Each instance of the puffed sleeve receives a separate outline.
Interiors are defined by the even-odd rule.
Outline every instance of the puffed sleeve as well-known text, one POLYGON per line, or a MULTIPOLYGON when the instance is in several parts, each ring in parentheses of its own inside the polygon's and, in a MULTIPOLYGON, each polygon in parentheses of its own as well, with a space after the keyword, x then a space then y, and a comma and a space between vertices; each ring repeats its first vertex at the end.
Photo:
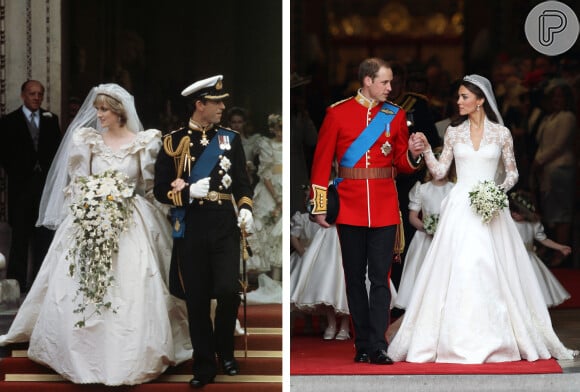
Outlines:
POLYGON ((409 193, 409 204, 408 206, 409 210, 420 212, 422 207, 420 192, 421 194, 420 187, 421 184, 418 180, 415 185, 412 188, 409 193))
POLYGON ((261 137, 258 141, 257 144, 259 152, 259 159, 260 163, 257 174, 260 178, 267 179, 272 179, 272 166, 274 163, 274 156, 272 147, 269 139, 265 137, 261 137))
POLYGON ((161 132, 156 129, 149 129, 138 134, 139 140, 137 144, 141 145, 139 152, 139 159, 143 184, 144 196, 148 199, 152 201, 154 200, 153 192, 155 172, 155 163, 162 144, 161 139, 161 132))
POLYGON ((548 238, 546 234, 545 234, 543 225, 539 222, 535 222, 534 221, 533 226, 534 239, 541 242, 548 238))
POLYGON ((74 133, 70 149, 68 165, 68 173, 72 183, 77 177, 90 175, 90 166, 92 150, 96 142, 96 138, 101 137, 96 130, 92 128, 81 128, 74 131, 74 133))
POLYGON ((301 212, 297 211, 292 217, 291 220, 291 224, 290 235, 297 238, 301 238, 304 229, 304 225, 303 224, 304 220, 301 212))

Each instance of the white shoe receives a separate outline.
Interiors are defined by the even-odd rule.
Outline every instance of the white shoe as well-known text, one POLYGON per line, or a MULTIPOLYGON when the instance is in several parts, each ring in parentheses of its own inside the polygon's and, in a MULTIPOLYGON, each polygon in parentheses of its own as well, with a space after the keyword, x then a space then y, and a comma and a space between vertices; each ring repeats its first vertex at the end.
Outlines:
POLYGON ((350 336, 348 331, 343 329, 340 329, 340 330, 336 336, 335 339, 338 340, 346 340, 350 339, 350 336))
POLYGON ((332 326, 328 326, 325 331, 323 337, 324 340, 331 340, 335 337, 336 333, 336 327, 332 326))

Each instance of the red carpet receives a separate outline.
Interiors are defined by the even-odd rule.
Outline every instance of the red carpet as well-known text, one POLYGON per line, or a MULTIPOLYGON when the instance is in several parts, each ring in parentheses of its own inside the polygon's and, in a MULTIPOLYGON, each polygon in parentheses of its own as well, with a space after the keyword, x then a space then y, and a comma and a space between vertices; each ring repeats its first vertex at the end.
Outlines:
POLYGON ((580 308, 580 269, 574 269, 554 268, 550 270, 554 275, 571 295, 571 298, 566 301, 557 307, 555 309, 574 308, 580 308))
POLYGON ((562 373, 562 370, 556 360, 541 360, 533 362, 524 361, 482 364, 478 365, 447 364, 437 363, 418 364, 403 362, 398 362, 392 365, 357 364, 352 361, 355 353, 352 340, 344 341, 324 341, 320 337, 302 336, 294 336, 291 341, 291 375, 374 375, 378 374, 385 375, 430 375, 453 374, 525 374, 548 373, 562 373))

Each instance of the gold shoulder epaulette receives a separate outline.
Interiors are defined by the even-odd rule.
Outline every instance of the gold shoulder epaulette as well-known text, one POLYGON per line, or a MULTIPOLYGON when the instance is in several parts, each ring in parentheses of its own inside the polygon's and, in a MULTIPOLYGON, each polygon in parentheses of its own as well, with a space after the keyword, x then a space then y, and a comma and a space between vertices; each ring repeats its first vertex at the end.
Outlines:
POLYGON ((394 102, 387 100, 386 102, 393 105, 394 106, 399 107, 397 108, 402 108, 400 105, 394 102))
POLYGON ((181 131, 185 129, 185 127, 183 127, 170 131, 162 136, 164 138, 172 135, 177 132, 181 131))
POLYGON ((346 98, 342 100, 336 102, 330 105, 331 108, 335 107, 353 98, 352 96, 347 98, 346 98))

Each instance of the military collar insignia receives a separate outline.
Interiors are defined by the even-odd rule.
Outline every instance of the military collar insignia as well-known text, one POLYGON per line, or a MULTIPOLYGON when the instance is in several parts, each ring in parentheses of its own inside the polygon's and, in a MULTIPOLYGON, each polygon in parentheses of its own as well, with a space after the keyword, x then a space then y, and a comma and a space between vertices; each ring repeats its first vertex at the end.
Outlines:
POLYGON ((369 109, 374 107, 378 105, 379 103, 378 101, 370 99, 366 97, 362 94, 361 89, 359 89, 355 98, 356 101, 361 105, 369 109))

